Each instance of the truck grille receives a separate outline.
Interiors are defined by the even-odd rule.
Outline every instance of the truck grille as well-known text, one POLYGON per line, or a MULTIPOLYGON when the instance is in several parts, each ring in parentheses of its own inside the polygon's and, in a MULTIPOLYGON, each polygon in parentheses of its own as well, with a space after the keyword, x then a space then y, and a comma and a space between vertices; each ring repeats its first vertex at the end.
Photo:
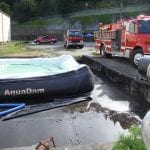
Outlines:
POLYGON ((73 43, 77 43, 81 41, 80 40, 72 40, 73 43))

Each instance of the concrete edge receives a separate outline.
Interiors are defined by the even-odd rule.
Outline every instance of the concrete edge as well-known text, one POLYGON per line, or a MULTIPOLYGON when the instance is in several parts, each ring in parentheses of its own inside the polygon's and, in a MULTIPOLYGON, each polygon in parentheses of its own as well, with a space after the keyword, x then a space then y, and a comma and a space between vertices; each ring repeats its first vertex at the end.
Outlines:
POLYGON ((99 62, 95 60, 91 57, 83 55, 82 58, 82 63, 87 64, 93 72, 97 74, 97 75, 102 74, 104 74, 108 79, 117 84, 122 86, 130 95, 138 96, 140 95, 142 99, 144 99, 148 102, 150 102, 150 84, 147 83, 137 78, 131 77, 117 71, 112 68, 110 68, 99 62))

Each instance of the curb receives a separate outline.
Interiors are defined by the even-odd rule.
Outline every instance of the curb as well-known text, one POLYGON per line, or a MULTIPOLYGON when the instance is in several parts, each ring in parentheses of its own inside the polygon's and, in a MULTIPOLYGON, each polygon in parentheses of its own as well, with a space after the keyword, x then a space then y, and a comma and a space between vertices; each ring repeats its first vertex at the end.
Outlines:
POLYGON ((92 71, 98 75, 103 74, 110 80, 118 85, 121 85, 130 95, 135 96, 140 96, 143 101, 143 99, 146 100, 148 102, 150 102, 150 83, 147 82, 143 80, 141 80, 141 76, 140 75, 137 71, 137 70, 135 71, 135 69, 128 66, 120 66, 123 65, 118 62, 118 65, 116 62, 116 65, 109 64, 108 61, 106 64, 107 59, 102 58, 98 57, 99 58, 93 57, 91 57, 83 55, 82 58, 82 63, 84 63, 88 65, 92 71), (129 71, 128 73, 128 68, 130 67, 130 73, 129 71), (133 69, 134 70, 133 74, 131 69, 133 69), (125 67, 124 69, 122 68, 125 67))

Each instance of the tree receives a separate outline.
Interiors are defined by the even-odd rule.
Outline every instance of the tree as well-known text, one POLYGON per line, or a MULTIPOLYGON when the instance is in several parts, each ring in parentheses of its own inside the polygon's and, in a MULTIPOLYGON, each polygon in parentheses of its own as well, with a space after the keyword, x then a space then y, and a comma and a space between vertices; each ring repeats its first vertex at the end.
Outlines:
POLYGON ((76 2, 76 0, 58 0, 57 5, 57 9, 59 14, 60 14, 64 17, 70 13, 72 13, 74 10, 74 5, 76 2))
POLYGON ((56 8, 56 0, 41 0, 43 1, 39 2, 38 7, 39 12, 40 10, 39 14, 43 16, 47 16, 52 14, 53 15, 54 15, 56 8))
POLYGON ((104 1, 100 1, 102 2, 97 2, 96 4, 96 8, 110 8, 111 7, 111 3, 106 2, 104 1))
POLYGON ((16 3, 17 0, 4 0, 6 4, 7 3, 11 8, 15 2, 16 3))
POLYGON ((34 17, 35 17, 37 5, 37 2, 34 0, 21 0, 17 2, 16 2, 14 6, 14 15, 13 13, 14 18, 20 22, 23 22, 29 20, 34 17))
POLYGON ((9 5, 4 2, 0 2, 0 10, 1 10, 6 13, 10 15, 10 9, 9 5))

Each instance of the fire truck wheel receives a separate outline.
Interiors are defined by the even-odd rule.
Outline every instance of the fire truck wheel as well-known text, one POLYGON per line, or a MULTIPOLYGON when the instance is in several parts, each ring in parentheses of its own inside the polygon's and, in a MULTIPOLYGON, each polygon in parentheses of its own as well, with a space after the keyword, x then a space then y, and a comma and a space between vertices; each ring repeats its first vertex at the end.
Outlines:
POLYGON ((81 50, 84 46, 80 46, 81 50))
POLYGON ((70 47, 70 45, 66 44, 66 48, 69 49, 70 47))
POLYGON ((133 54, 131 58, 131 61, 134 67, 137 68, 138 68, 139 60, 143 57, 143 53, 141 49, 136 49, 133 54))
POLYGON ((65 47, 68 49, 71 47, 68 45, 65 47))
POLYGON ((103 45, 101 45, 100 48, 100 55, 101 55, 106 58, 112 58, 110 57, 113 56, 105 51, 105 46, 103 45))
POLYGON ((105 47, 106 46, 102 45, 100 47, 100 55, 105 56, 105 47))
POLYGON ((40 42, 36 42, 37 45, 40 45, 40 42))

